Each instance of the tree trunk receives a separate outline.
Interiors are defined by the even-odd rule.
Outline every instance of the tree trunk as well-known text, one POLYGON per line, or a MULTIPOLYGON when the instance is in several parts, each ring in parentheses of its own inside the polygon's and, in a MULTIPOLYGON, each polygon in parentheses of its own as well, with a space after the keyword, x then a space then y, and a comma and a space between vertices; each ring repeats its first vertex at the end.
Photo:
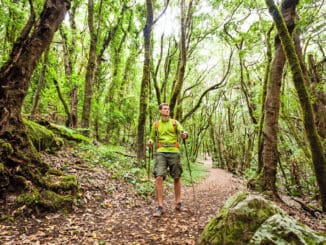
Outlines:
MULTIPOLYGON (((260 182, 263 191, 267 191, 273 198, 278 198, 276 184, 277 164, 279 159, 277 145, 278 123, 280 103, 280 92, 283 69, 285 64, 286 58, 279 39, 279 36, 276 36, 275 43, 275 57, 272 65, 265 106, 265 127, 264 131, 262 159, 263 159, 263 169, 260 182)), ((294 28, 296 15, 295 10, 296 3, 292 1, 291 3, 284 1, 282 3, 282 13, 286 22, 287 27, 291 33, 294 28)))
POLYGON ((30 116, 32 119, 35 115, 36 111, 39 101, 40 97, 41 90, 42 91, 45 75, 47 67, 48 59, 49 49, 47 49, 44 54, 43 62, 42 67, 41 74, 38 80, 37 87, 36 92, 35 90, 35 95, 33 99, 33 103, 31 111, 30 116))
MULTIPOLYGON (((64 28, 60 28, 60 33, 62 38, 63 54, 64 58, 65 76, 70 86, 70 93, 69 91, 70 99, 70 110, 66 111, 68 117, 66 125, 71 128, 75 128, 77 127, 78 117, 78 113, 77 109, 78 103, 78 89, 77 85, 75 85, 72 78, 73 72, 73 65, 72 56, 73 56, 75 52, 75 47, 71 44, 70 46, 68 43, 68 38, 66 32, 62 29, 64 28)), ((74 18, 74 14, 70 14, 70 18, 74 18)), ((72 33, 75 34, 75 30, 73 30, 72 33)), ((75 20, 71 20, 72 24, 75 20)), ((74 35, 72 39, 76 38, 74 35)), ((74 28, 74 25, 72 25, 72 28, 74 28)))
MULTIPOLYGON (((96 59, 97 35, 94 26, 94 1, 92 0, 88 0, 88 24, 90 35, 91 40, 90 41, 89 54, 86 73, 85 79, 84 100, 82 116, 82 120, 81 124, 83 128, 88 129, 90 125, 91 104, 92 100, 93 92, 93 83, 95 75, 96 67, 96 59)), ((84 131, 88 133, 86 133, 87 135, 90 131, 84 131)))
POLYGON ((186 36, 186 31, 189 23, 188 20, 191 19, 192 9, 192 0, 189 1, 188 12, 186 15, 185 6, 185 1, 181 0, 180 7, 181 5, 181 26, 180 49, 180 55, 176 77, 174 83, 170 100, 170 111, 171 115, 175 115, 176 111, 175 112, 175 108, 177 105, 177 100, 180 94, 184 80, 187 58, 186 36))
POLYGON ((151 36, 153 21, 153 5, 152 0, 146 0, 146 7, 147 11, 146 24, 143 31, 144 37, 144 46, 145 50, 144 55, 143 74, 141 87, 138 122, 137 139, 137 155, 138 163, 144 162, 145 158, 145 154, 146 150, 145 143, 145 135, 146 115, 148 104, 148 99, 150 79, 151 49, 151 36))
MULTIPOLYGON (((303 116, 305 131, 310 145, 310 149, 312 154, 312 159, 319 189, 321 195, 321 199, 323 211, 326 211, 326 161, 321 142, 318 136, 314 120, 312 107, 310 102, 309 95, 306 89, 305 84, 305 80, 304 75, 302 71, 298 57, 295 50, 294 44, 288 31, 286 27, 283 19, 273 0, 266 0, 266 3, 277 27, 281 41, 289 63, 290 65, 294 84, 297 91, 301 107, 304 115, 303 116)), ((291 5, 292 1, 287 0, 285 3, 291 5)), ((295 1, 294 6, 296 5, 298 1, 295 1)))
MULTIPOLYGON (((49 170, 49 166, 42 162, 28 138, 22 118, 21 113, 22 105, 28 89, 31 76, 43 52, 48 49, 55 33, 63 20, 66 13, 70 6, 70 1, 66 0, 47 0, 44 5, 43 10, 38 21, 33 26, 33 22, 28 22, 14 46, 8 61, 0 70, 0 167, 0 185, 2 194, 11 189, 16 191, 30 189, 36 196, 35 187, 46 189, 54 189, 44 178, 45 173, 49 170), (31 29, 33 31, 30 35, 31 29)), ((45 204, 42 200, 47 192, 41 194, 41 200, 33 204, 40 205, 45 204)))
POLYGON ((280 103, 280 92, 282 77, 283 69, 286 61, 284 53, 281 46, 279 42, 275 46, 275 56, 273 61, 271 70, 270 77, 265 104, 265 126, 263 140, 263 150, 262 154, 263 164, 263 173, 262 177, 263 179, 263 183, 262 189, 271 192, 276 195, 277 191, 275 186, 276 180, 277 163, 278 159, 277 143, 278 123, 280 103))
POLYGON ((258 168, 257 173, 260 174, 263 168, 263 160, 262 156, 263 148, 263 129, 265 118, 265 102, 267 93, 267 89, 268 81, 270 70, 272 59, 272 53, 271 49, 270 36, 273 29, 273 25, 269 30, 266 37, 266 43, 267 49, 266 53, 267 57, 267 62, 265 70, 263 83, 261 99, 261 113, 259 121, 258 136, 258 141, 257 145, 258 149, 258 168))
POLYGON ((315 61, 312 55, 309 55, 308 60, 309 58, 309 63, 311 78, 311 85, 312 89, 311 89, 314 94, 316 99, 315 100, 313 104, 313 109, 315 113, 315 121, 318 133, 321 138, 324 139, 326 138, 326 93, 321 89, 317 87, 321 85, 322 81, 322 80, 321 76, 318 71, 318 65, 315 61))
POLYGON ((67 113, 67 118, 68 118, 66 122, 66 126, 68 127, 72 124, 70 124, 72 121, 72 115, 69 110, 68 104, 67 104, 61 91, 61 89, 57 80, 55 78, 53 81, 56 89, 57 91, 58 96, 64 108, 66 115, 67 113))

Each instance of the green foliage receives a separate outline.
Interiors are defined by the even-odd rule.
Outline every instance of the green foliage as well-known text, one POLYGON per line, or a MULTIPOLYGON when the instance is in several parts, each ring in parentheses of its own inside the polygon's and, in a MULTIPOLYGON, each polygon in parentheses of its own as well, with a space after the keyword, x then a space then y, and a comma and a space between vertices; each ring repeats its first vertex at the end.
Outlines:
POLYGON ((184 184, 190 186, 188 185, 192 184, 191 180, 194 183, 196 183, 203 179, 207 176, 207 170, 203 165, 197 164, 192 161, 190 163, 191 175, 190 177, 190 172, 189 170, 187 161, 185 157, 183 157, 182 160, 182 164, 183 170, 182 179, 184 184), (192 180, 191 178, 192 176, 192 180))
MULTIPOLYGON (((147 168, 140 167, 137 165, 135 156, 123 156, 128 154, 124 148, 120 146, 112 146, 114 145, 107 146, 103 145, 95 146, 86 144, 88 145, 80 145, 81 151, 78 153, 81 158, 88 162, 101 165, 108 169, 112 173, 112 177, 118 179, 123 180, 132 185, 140 196, 145 197, 153 195, 155 192, 155 185, 152 172, 148 173, 150 177, 148 180, 148 175, 147 168)), ((197 182, 206 176, 206 169, 201 165, 191 163, 192 177, 194 182, 197 182)), ((183 159, 183 183, 190 186, 191 182, 189 171, 186 164, 185 159, 183 159)), ((154 164, 154 160, 151 160, 150 167, 151 171, 153 170, 154 164)), ((166 181, 171 184, 173 181, 169 176, 166 181)))
MULTIPOLYGON (((231 63, 231 70, 225 81, 226 85, 212 92, 203 99, 200 109, 184 123, 186 128, 191 134, 189 141, 189 151, 195 159, 205 141, 213 149, 218 164, 235 172, 244 172, 247 177, 252 178, 257 168, 257 127, 252 124, 244 95, 239 84, 240 73, 239 58, 243 61, 245 86, 256 118, 260 118, 261 99, 263 75, 266 63, 266 35, 272 23, 268 15, 264 1, 214 0, 194 2, 192 14, 189 24, 192 28, 187 30, 187 56, 186 73, 183 90, 180 96, 181 119, 195 104, 204 90, 216 83, 225 75, 229 54, 232 49, 234 53, 231 63), (214 128, 214 134, 210 134, 210 127, 214 128), (211 126, 205 126, 210 119, 211 126)), ((143 38, 142 31, 145 25, 146 9, 143 2, 111 1, 95 2, 94 11, 94 21, 98 35, 96 50, 98 56, 102 50, 104 55, 98 57, 99 67, 94 68, 93 95, 91 113, 91 124, 89 128, 76 131, 63 127, 50 126, 60 137, 79 142, 92 142, 80 134, 84 130, 96 136, 98 141, 129 147, 135 151, 134 143, 137 132, 137 123, 143 60, 143 38), (106 40, 110 41, 105 50, 103 46, 106 40)), ((68 120, 62 104, 58 98, 53 79, 58 81, 64 98, 69 106, 71 102, 71 90, 76 87, 78 98, 78 122, 80 126, 84 100, 84 86, 90 41, 87 19, 87 1, 73 1, 69 16, 62 25, 62 31, 66 36, 67 48, 64 52, 62 36, 57 32, 51 45, 48 62, 39 62, 30 82, 30 87, 24 101, 23 112, 29 115, 43 65, 47 67, 37 114, 57 124, 63 124, 68 120), (71 65, 71 73, 68 77, 65 62, 67 56, 71 65), (71 12, 75 8, 75 17, 71 12)), ((315 178, 311 168, 311 157, 303 134, 302 117, 296 93, 285 71, 283 93, 281 98, 282 106, 279 130, 283 138, 278 143, 281 161, 287 179, 292 179, 290 165, 293 161, 298 165, 304 193, 315 193, 315 178)), ((157 65, 157 82, 163 99, 163 81, 166 81, 166 99, 168 103, 179 61, 179 4, 172 0, 166 13, 153 27, 152 46, 152 72, 150 105, 147 116, 152 119, 157 116, 157 101, 153 87, 154 73, 157 65), (161 46, 161 33, 165 34, 161 46)), ((99 148, 87 146, 88 153, 83 153, 85 158, 104 165, 114 173, 114 177, 124 179, 139 188, 140 193, 150 191, 141 180, 147 178, 146 170, 138 167, 133 158, 120 155, 114 151, 126 152, 125 148, 115 149, 111 146, 99 148)), ((298 7, 298 28, 305 46, 305 54, 312 54, 317 61, 322 59, 324 52, 321 40, 325 39, 322 1, 303 0, 298 7)), ((16 1, 2 0, 0 6, 0 33, 3 38, 0 48, 0 64, 4 64, 7 59, 14 42, 20 34, 31 12, 28 0, 16 1)), ((38 19, 44 0, 34 0, 33 5, 38 19)), ((0 140, 1 152, 13 152, 11 145, 0 140)), ((194 180, 202 178, 203 173, 192 163, 194 180)), ((154 15, 161 12, 164 2, 155 1, 154 6, 154 15)), ((184 174, 185 184, 190 182, 189 171, 184 163, 184 174)), ((32 139, 38 150, 43 147, 38 136, 32 139)), ((279 174, 278 186, 284 186, 286 180, 279 174)), ((321 84, 317 86, 317 91, 325 91, 325 86, 321 84)), ((295 190, 298 185, 290 182, 290 189, 295 190)), ((321 78, 325 77, 325 71, 320 69, 321 78)), ((312 103, 316 100, 316 96, 311 96, 312 103)), ((271 38, 277 33, 274 29, 271 38)))

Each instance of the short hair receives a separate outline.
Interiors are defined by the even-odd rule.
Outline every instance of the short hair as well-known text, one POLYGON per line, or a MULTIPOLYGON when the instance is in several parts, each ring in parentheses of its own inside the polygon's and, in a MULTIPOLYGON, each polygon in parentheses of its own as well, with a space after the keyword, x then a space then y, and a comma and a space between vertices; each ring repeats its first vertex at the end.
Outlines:
POLYGON ((169 104, 167 103, 161 103, 159 106, 159 110, 162 110, 163 106, 169 106, 169 104))

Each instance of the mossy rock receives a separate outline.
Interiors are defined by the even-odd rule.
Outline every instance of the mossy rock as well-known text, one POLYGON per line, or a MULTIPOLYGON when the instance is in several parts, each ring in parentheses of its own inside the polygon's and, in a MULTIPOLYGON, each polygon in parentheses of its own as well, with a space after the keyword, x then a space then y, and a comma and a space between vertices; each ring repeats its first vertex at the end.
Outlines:
POLYGON ((319 245, 326 244, 326 237, 312 230, 308 227, 304 225, 299 223, 295 220, 287 215, 275 214, 269 218, 261 225, 252 238, 249 243, 251 245, 258 245, 262 244, 277 245, 281 244, 288 245, 294 244, 297 245, 301 244, 304 245, 319 245))
POLYGON ((281 213, 283 211, 268 201, 259 196, 251 195, 241 192, 243 193, 238 193, 229 199, 218 215, 211 220, 206 226, 199 239, 197 244, 231 244, 244 245, 248 243, 255 232, 260 226, 266 220, 271 216, 277 213, 281 213))
POLYGON ((57 137, 52 131, 41 125, 32 121, 25 119, 23 121, 26 126, 29 139, 31 140, 34 147, 39 151, 55 152, 61 148, 63 144, 63 140, 57 137))
POLYGON ((80 143, 91 143, 91 139, 85 136, 78 133, 74 130, 66 127, 50 123, 49 123, 45 126, 49 129, 53 131, 53 132, 61 137, 71 141, 74 141, 80 143))
POLYGON ((3 172, 4 172, 5 168, 5 167, 4 163, 0 162, 0 173, 3 172))
POLYGON ((198 244, 211 244, 222 245, 227 244, 231 245, 264 244, 277 245, 282 244, 287 245, 308 244, 326 244, 325 237, 300 224, 285 214, 285 212, 271 202, 257 195, 251 195, 247 193, 238 193, 230 198, 222 209, 220 213, 209 222, 204 229, 198 240, 198 244))
POLYGON ((70 195, 64 195, 58 194, 52 191, 47 190, 47 191, 42 192, 41 197, 41 203, 40 201, 41 206, 47 210, 51 211, 55 211, 60 209, 69 210, 71 209, 73 202, 73 197, 70 195))
POLYGON ((53 191, 47 190, 41 191, 41 193, 38 189, 34 188, 30 191, 22 194, 17 198, 17 204, 29 206, 27 207, 31 208, 38 207, 48 211, 55 211, 60 209, 69 210, 71 209, 73 203, 74 197, 70 195, 59 194, 53 191))
POLYGON ((5 164, 2 162, 0 162, 0 197, 2 194, 3 188, 7 187, 9 185, 9 181, 8 172, 6 171, 5 164))
POLYGON ((9 155, 13 153, 14 151, 11 145, 11 144, 6 141, 2 139, 0 139, 0 156, 5 155, 9 155))
POLYGON ((48 175, 46 179, 46 182, 49 189, 56 191, 70 191, 73 193, 77 193, 78 189, 78 182, 76 176, 72 175, 60 176, 48 175))
POLYGON ((17 199, 17 204, 23 204, 29 206, 27 207, 32 207, 36 206, 40 203, 41 199, 40 193, 39 193, 38 189, 34 188, 28 192, 26 192, 20 195, 19 196, 17 199))

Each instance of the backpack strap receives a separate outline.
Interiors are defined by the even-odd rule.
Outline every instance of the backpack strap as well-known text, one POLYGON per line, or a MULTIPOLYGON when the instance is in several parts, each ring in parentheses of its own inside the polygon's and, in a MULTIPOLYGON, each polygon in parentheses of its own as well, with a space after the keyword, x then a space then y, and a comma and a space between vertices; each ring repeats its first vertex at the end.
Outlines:
POLYGON ((171 119, 174 129, 174 130, 177 135, 177 129, 176 120, 175 119, 171 119))
MULTIPOLYGON (((158 143, 158 134, 159 120, 156 120, 154 124, 155 126, 155 131, 156 131, 155 133, 157 145, 157 148, 159 148, 163 146, 165 146, 160 143, 159 141, 158 143)), ((174 146, 178 148, 179 148, 178 137, 177 131, 177 127, 176 120, 174 119, 170 119, 170 120, 172 123, 174 130, 175 134, 176 132, 176 137, 177 141, 174 146)))

